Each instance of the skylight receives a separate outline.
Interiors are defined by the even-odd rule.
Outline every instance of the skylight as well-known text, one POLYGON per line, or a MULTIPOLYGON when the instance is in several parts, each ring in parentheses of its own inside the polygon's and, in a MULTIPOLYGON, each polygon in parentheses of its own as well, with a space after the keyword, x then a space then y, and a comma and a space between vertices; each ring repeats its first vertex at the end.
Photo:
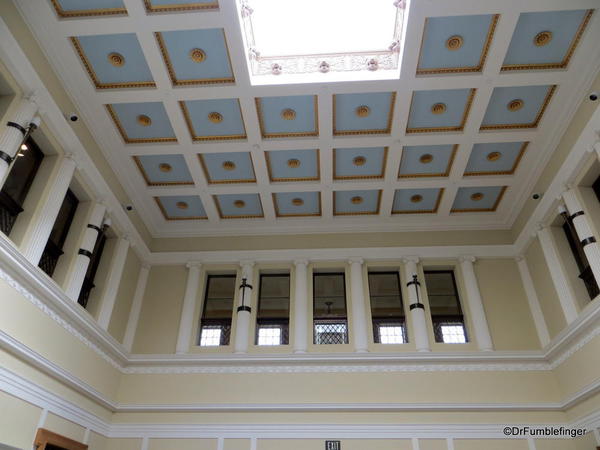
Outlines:
POLYGON ((294 82, 314 82, 348 80, 393 78, 398 77, 405 1, 378 0, 269 0, 239 0, 242 27, 250 71, 253 84, 264 84, 294 82))

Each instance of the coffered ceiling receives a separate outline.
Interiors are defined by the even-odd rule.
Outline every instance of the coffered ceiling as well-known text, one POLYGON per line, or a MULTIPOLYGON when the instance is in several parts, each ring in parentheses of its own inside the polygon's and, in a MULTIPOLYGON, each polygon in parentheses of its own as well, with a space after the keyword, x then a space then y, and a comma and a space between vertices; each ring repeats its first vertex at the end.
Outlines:
MULTIPOLYGON (((444 229, 498 229, 510 227, 600 66, 600 24, 596 0, 509 0, 502 2, 483 0, 391 2, 391 13, 402 7, 403 26, 390 31, 390 43, 400 30, 404 33, 396 47, 382 44, 381 55, 398 52, 399 74, 367 64, 346 80, 334 82, 336 70, 306 74, 307 84, 285 56, 268 60, 278 66, 253 84, 252 60, 243 28, 249 9, 260 7, 260 0, 223 0, 219 2, 183 0, 24 0, 16 2, 52 65, 154 237, 236 234, 444 229)), ((291 20, 302 2, 290 1, 289 16, 277 20, 291 20)), ((310 34, 310 22, 303 27, 310 34)))

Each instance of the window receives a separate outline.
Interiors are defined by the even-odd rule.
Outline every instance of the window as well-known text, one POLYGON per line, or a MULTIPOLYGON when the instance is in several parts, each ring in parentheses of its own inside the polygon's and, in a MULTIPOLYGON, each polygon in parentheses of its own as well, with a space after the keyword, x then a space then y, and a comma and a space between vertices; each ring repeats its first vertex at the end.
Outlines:
POLYGON ((344 273, 315 273, 313 276, 313 300, 314 344, 348 344, 348 338, 345 283, 345 277, 344 273))
POLYGON ((208 275, 203 311, 201 321, 199 344, 201 346, 220 346, 229 345, 231 330, 232 313, 236 288, 236 275, 208 275))
POLYGON ((286 345, 290 342, 288 336, 289 324, 290 290, 290 278, 289 274, 261 274, 260 278, 259 295, 257 315, 256 340, 257 345, 286 345))
POLYGON ((402 301, 399 276, 397 272, 369 272, 368 277, 372 320, 374 339, 374 343, 391 344, 402 344, 407 342, 404 311, 402 301))
POLYGON ((425 278, 433 325, 435 341, 439 343, 466 343, 468 340, 464 322, 464 317, 461 308, 453 270, 430 270, 425 272, 425 278))
POLYGON ((85 308, 87 305, 92 289, 95 287, 94 282, 95 276, 99 266, 101 257, 103 252, 106 240, 105 227, 98 235, 84 279, 78 300, 78 303, 85 308))
POLYGON ((66 239, 74 216, 78 205, 79 201, 72 191, 68 190, 59 211, 49 238, 40 260, 39 267, 50 276, 52 276, 59 258, 63 253, 62 249, 66 239))
POLYGON ((0 191, 0 230, 7 235, 9 235, 19 214, 23 211, 23 205, 25 200, 44 157, 43 153, 30 137, 21 148, 0 191))

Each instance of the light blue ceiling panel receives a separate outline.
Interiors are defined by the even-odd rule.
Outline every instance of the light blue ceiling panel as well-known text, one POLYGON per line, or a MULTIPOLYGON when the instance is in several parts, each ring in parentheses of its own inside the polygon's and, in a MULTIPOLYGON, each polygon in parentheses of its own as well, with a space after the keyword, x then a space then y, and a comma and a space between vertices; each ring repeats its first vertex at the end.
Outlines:
POLYGON ((316 149, 308 150, 287 150, 269 151, 265 152, 265 156, 270 179, 273 182, 310 181, 320 180, 319 151, 316 149))
POLYGON ((133 157, 148 186, 175 185, 192 185, 194 184, 183 155, 142 155, 133 157))
POLYGON ((350 191, 334 191, 334 215, 374 215, 379 213, 381 193, 381 190, 354 190, 350 191))
POLYGON ((457 145, 450 145, 407 146, 403 147, 402 156, 399 173, 399 178, 421 177, 448 176, 456 151, 457 145))
POLYGON ((130 143, 171 142, 176 142, 176 138, 165 109, 162 102, 147 102, 145 103, 123 103, 106 105, 108 110, 125 142, 130 143))
POLYGON ((229 153, 221 153, 199 154, 198 156, 206 178, 209 184, 247 183, 256 181, 251 157, 249 152, 233 152, 229 153))
POLYGON ((466 122, 469 110, 475 93, 475 89, 454 89, 452 90, 415 91, 413 95, 407 129, 407 133, 448 131, 462 131, 466 122))
POLYGON ((496 175, 513 174, 527 146, 528 142, 508 142, 506 143, 479 143, 474 145, 470 155, 464 175, 466 176, 485 175, 496 175))
POLYGON ((545 86, 530 86, 498 87, 494 89, 481 126, 481 130, 490 129, 517 128, 536 128, 548 103, 555 90, 555 86, 549 85, 545 86))
POLYGON ((310 136, 318 136, 317 97, 312 95, 302 95, 300 96, 290 96, 264 97, 256 99, 256 106, 262 138, 276 138, 310 136))
POLYGON ((578 40, 591 16, 591 11, 585 10, 530 12, 521 14, 519 19, 501 70, 510 70, 553 69, 566 67, 574 50, 578 40))
POLYGON ((426 213, 436 213, 444 190, 443 188, 426 188, 414 189, 399 189, 395 191, 392 210, 392 214, 426 213))
POLYGON ((230 62, 229 54, 223 29, 205 29, 161 32, 155 34, 169 73, 172 82, 175 86, 218 83, 231 83, 235 81, 230 62))
POLYGON ((258 218, 263 217, 263 212, 259 194, 221 194, 214 196, 216 204, 220 217, 225 219, 232 218, 258 218))
POLYGON ((60 17, 75 17, 98 16, 106 16, 120 14, 126 14, 127 11, 122 0, 51 0, 54 7, 60 17))
POLYGON ((185 196, 180 195, 176 196, 166 196, 154 197, 163 215, 166 220, 183 220, 206 219, 207 216, 200 197, 196 196, 185 196))
POLYGON ((494 15, 471 15, 467 16, 435 17, 427 18, 417 72, 417 74, 429 74, 467 72, 477 72, 482 70, 498 16, 494 15))
POLYGON ((451 211, 452 212, 488 212, 495 211, 503 195, 506 188, 505 186, 494 186, 490 187, 462 187, 458 189, 451 211))
POLYGON ((275 207, 277 217, 319 216, 321 215, 320 192, 286 192, 284 193, 274 193, 273 196, 275 207))
POLYGON ((215 0, 144 0, 145 5, 148 12, 181 12, 208 9, 214 9, 218 8, 218 2, 215 0))
POLYGON ((340 94, 334 95, 333 102, 334 102, 333 135, 384 134, 390 134, 395 96, 395 92, 380 92, 378 93, 340 94))
POLYGON ((115 34, 82 36, 70 38, 73 44, 94 84, 98 89, 121 88, 155 87, 153 78, 135 33, 115 34))
POLYGON ((385 174, 385 167, 387 156, 388 147, 370 147, 368 148, 358 148, 334 149, 334 171, 333 178, 338 180, 349 179, 366 179, 383 178, 385 174))
POLYGON ((197 141, 242 139, 246 139, 246 132, 238 99, 213 99, 209 100, 180 101, 180 104, 187 124, 193 140, 197 141))

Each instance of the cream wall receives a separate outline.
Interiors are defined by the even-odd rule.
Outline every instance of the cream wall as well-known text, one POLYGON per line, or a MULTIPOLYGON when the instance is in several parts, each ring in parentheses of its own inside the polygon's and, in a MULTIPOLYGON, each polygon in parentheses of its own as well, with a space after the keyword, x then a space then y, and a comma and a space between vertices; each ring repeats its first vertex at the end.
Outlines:
POLYGON ((5 411, 0 417, 0 444, 4 444, 19 448, 26 449, 30 449, 36 432, 38 423, 42 409, 21 400, 17 398, 0 391, 0 411, 5 411))
POLYGON ((549 331, 550 337, 553 338, 567 325, 558 296, 551 281, 551 276, 542 251, 539 241, 536 236, 525 253, 527 263, 539 301, 541 309, 549 331))
POLYGON ((108 329, 109 333, 121 343, 124 336, 137 283, 137 280, 141 264, 139 259, 134 250, 130 247, 128 252, 115 303, 108 329))

